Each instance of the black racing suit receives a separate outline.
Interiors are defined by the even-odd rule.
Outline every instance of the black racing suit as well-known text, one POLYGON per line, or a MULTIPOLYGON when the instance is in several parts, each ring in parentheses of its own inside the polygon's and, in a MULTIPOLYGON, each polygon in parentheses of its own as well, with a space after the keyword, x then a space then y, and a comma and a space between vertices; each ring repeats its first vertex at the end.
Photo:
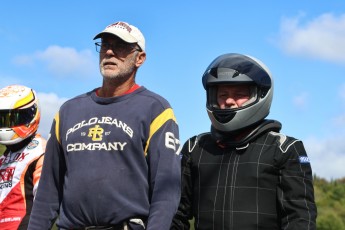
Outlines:
POLYGON ((316 219, 317 211, 314 199, 314 191, 312 181, 312 172, 308 157, 301 141, 279 133, 280 127, 273 129, 265 128, 266 124, 271 122, 264 121, 261 125, 261 130, 257 131, 248 142, 238 146, 227 146, 216 142, 211 133, 207 133, 192 137, 184 145, 182 152, 182 195, 178 211, 173 221, 171 229, 177 229, 182 230, 189 229, 189 220, 194 218, 194 225, 197 230, 211 229, 216 230, 223 229, 230 230, 275 230, 279 229, 290 230, 309 230, 316 229, 316 219))

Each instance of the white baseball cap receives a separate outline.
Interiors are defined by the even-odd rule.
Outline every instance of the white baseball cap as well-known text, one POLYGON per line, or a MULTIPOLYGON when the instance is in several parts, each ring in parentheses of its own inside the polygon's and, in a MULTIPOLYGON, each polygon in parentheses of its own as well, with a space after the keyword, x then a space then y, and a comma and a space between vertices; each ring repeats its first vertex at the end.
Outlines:
POLYGON ((116 22, 107 26, 103 31, 97 34, 94 38, 94 40, 100 38, 105 34, 115 35, 124 41, 128 43, 137 43, 140 48, 144 51, 145 51, 145 39, 143 35, 138 28, 125 22, 116 22))

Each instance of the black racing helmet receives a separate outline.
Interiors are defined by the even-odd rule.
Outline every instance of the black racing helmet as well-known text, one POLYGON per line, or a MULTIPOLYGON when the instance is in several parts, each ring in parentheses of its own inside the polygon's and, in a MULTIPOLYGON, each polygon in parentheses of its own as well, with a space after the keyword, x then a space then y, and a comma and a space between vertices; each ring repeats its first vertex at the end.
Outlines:
POLYGON ((213 127, 215 129, 222 132, 233 132, 252 125, 263 120, 269 113, 273 95, 273 80, 269 70, 260 60, 249 56, 233 53, 232 53, 219 56, 208 66, 202 78, 202 82, 207 94, 206 108, 213 127), (218 85, 241 85, 244 84, 250 85, 251 96, 250 99, 239 108, 231 109, 232 108, 220 109, 217 100, 217 93, 218 85))

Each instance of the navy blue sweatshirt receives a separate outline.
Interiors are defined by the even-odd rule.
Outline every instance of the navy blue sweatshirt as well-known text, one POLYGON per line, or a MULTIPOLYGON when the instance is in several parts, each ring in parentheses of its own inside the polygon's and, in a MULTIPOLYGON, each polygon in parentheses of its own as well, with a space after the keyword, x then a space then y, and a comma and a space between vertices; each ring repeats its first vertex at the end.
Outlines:
POLYGON ((147 229, 155 230, 169 229, 173 217, 177 209, 180 197, 180 159, 178 155, 180 148, 178 126, 172 109, 165 99, 142 86, 132 93, 117 97, 109 98, 98 97, 95 90, 74 98, 64 103, 53 121, 44 161, 42 174, 32 212, 28 230, 49 229, 59 215, 57 226, 63 229, 75 229, 90 226, 116 225, 131 218, 140 218, 146 221, 147 229))

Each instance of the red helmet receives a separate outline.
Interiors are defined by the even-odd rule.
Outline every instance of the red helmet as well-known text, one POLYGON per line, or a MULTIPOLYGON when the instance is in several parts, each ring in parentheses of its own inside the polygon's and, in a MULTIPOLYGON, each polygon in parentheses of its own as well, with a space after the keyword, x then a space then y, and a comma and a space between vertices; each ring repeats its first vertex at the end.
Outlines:
POLYGON ((4 88, 0 89, 0 144, 6 145, 10 145, 18 143, 27 138, 35 134, 36 130, 37 131, 40 119, 40 114, 38 102, 38 99, 34 90, 25 86, 19 85, 11 85, 4 88))

